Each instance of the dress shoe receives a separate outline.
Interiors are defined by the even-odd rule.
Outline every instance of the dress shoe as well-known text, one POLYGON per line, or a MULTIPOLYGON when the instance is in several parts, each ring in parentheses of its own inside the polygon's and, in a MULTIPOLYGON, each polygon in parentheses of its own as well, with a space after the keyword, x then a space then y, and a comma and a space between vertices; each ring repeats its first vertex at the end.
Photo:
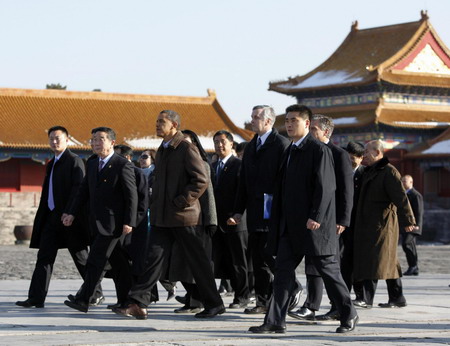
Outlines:
POLYGON ((286 333, 286 327, 284 326, 279 326, 265 323, 260 326, 254 326, 249 328, 249 332, 254 333, 260 334, 279 333, 286 333))
POLYGON ((186 304, 186 296, 175 296, 175 300, 184 305, 186 304))
POLYGON ((168 293, 166 301, 168 301, 174 298, 175 298, 176 291, 175 287, 173 290, 169 290, 168 293))
POLYGON ((227 311, 223 305, 220 305, 220 306, 209 309, 204 309, 203 311, 196 314, 195 315, 196 318, 212 318, 218 315, 222 314, 227 311))
POLYGON ((382 308, 396 308, 406 307, 407 305, 406 301, 404 302, 393 302, 383 303, 379 303, 378 306, 382 308))
MULTIPOLYGON (((99 296, 101 297, 93 298, 91 299, 89 305, 90 306, 97 306, 104 302, 105 298, 104 296, 99 296)), ((69 301, 74 302, 75 302, 79 299, 77 297, 71 294, 70 293, 67 297, 69 301)))
POLYGON ((409 267, 407 271, 403 273, 403 275, 408 276, 415 276, 419 275, 419 270, 417 266, 412 266, 414 267, 409 267))
POLYGON ((302 307, 296 311, 292 311, 288 312, 288 315, 291 317, 301 320, 315 320, 315 312, 305 307, 302 307))
POLYGON ((316 320, 321 321, 327 321, 336 320, 340 320, 340 315, 338 311, 334 309, 329 311, 325 314, 316 316, 316 320))
POLYGON ((336 333, 346 333, 350 332, 354 330, 359 320, 359 318, 357 314, 355 317, 346 322, 342 324, 336 329, 336 333))
POLYGON ((134 302, 132 305, 131 303, 128 307, 122 308, 116 308, 112 309, 113 312, 117 314, 129 317, 133 317, 137 319, 143 320, 147 319, 147 308, 142 308, 136 304, 134 302))
POLYGON ((123 306, 121 303, 115 303, 117 304, 113 304, 107 305, 107 309, 113 310, 112 309, 124 307, 123 306))
POLYGON ((67 306, 73 309, 77 310, 81 312, 87 313, 88 311, 88 304, 85 303, 80 301, 74 300, 76 301, 66 300, 65 299, 64 304, 67 306))
POLYGON ((371 304, 367 304, 365 301, 361 300, 353 300, 352 302, 354 306, 363 308, 370 309, 372 308, 372 305, 371 304))
POLYGON ((185 306, 178 308, 173 311, 176 313, 182 314, 193 313, 198 313, 203 309, 199 307, 190 307, 185 305, 185 306))
POLYGON ((229 308, 232 309, 246 308, 247 307, 249 302, 247 301, 240 301, 242 302, 237 301, 239 302, 234 302, 229 305, 229 308))
POLYGON ((245 314, 266 314, 267 310, 267 308, 263 306, 256 306, 252 308, 246 308, 244 311, 245 314))
POLYGON ((303 289, 300 289, 297 293, 290 298, 290 302, 289 304, 288 311, 291 311, 296 308, 300 301, 303 291, 303 289))
POLYGON ((18 301, 15 303, 18 307, 19 306, 27 308, 35 307, 36 308, 44 308, 44 303, 36 303, 32 301, 29 299, 28 299, 24 301, 18 301))

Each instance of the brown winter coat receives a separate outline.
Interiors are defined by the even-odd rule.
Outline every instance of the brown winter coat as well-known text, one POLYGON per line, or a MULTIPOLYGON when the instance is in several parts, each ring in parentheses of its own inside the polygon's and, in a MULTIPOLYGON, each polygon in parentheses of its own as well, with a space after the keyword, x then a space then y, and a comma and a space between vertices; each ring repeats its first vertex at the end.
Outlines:
POLYGON ((412 210, 401 182, 401 176, 395 167, 390 164, 387 158, 383 158, 371 166, 367 167, 363 175, 361 189, 358 202, 354 235, 354 281, 384 279, 395 279, 401 277, 401 270, 397 256, 397 247, 399 236, 399 222, 405 226, 414 225, 415 221, 412 210))
POLYGON ((204 164, 196 147, 190 143, 184 140, 184 135, 178 131, 172 139, 167 148, 160 146, 156 155, 154 176, 155 178, 152 187, 152 199, 150 207, 150 217, 152 226, 163 227, 178 227, 195 226, 201 224, 199 198, 204 192, 208 184, 208 179, 204 164))

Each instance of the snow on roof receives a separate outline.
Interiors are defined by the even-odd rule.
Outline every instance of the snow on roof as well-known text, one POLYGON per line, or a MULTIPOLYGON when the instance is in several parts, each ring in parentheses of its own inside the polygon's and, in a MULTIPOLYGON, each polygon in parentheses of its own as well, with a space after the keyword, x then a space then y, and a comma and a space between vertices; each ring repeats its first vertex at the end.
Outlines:
POLYGON ((435 126, 433 127, 441 126, 445 126, 450 125, 450 122, 415 122, 397 121, 393 121, 394 126, 395 125, 414 126, 435 126))
POLYGON ((436 143, 429 148, 423 151, 422 154, 450 154, 450 139, 448 140, 446 140, 436 143))
POLYGON ((356 124, 358 123, 358 119, 355 117, 344 117, 340 118, 334 119, 333 120, 334 125, 343 125, 352 124, 356 124))
POLYGON ((280 87, 293 89, 300 88, 318 87, 339 84, 343 84, 361 81, 363 79, 360 76, 355 78, 350 74, 344 71, 331 70, 329 71, 320 71, 316 73, 297 84, 292 84, 288 83, 280 85, 280 87))

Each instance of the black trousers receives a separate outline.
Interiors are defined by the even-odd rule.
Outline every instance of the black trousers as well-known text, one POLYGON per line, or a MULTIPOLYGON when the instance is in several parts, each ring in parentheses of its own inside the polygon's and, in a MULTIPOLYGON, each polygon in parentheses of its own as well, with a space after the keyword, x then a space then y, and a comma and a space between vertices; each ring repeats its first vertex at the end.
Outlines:
MULTIPOLYGON (((265 323, 281 326, 285 326, 285 320, 289 305, 291 296, 297 287, 295 269, 301 262, 304 256, 297 251, 293 251, 290 239, 285 232, 279 239, 276 261, 276 267, 273 288, 273 298, 270 302, 269 308, 265 318, 265 323)), ((356 316, 356 311, 352 304, 350 294, 342 278, 340 271, 339 264, 334 255, 329 256, 311 256, 312 262, 322 277, 326 288, 333 301, 336 305, 341 317, 341 322, 345 323, 352 318, 356 316)))
POLYGON ((418 234, 410 233, 402 233, 402 247, 406 255, 407 262, 409 267, 416 267, 418 263, 417 249, 416 245, 416 241, 418 234))
POLYGON ((234 291, 234 303, 244 303, 248 302, 249 298, 248 269, 247 262, 248 234, 247 231, 231 232, 223 232, 219 229, 212 238, 212 254, 215 270, 217 267, 216 277, 225 278, 229 278, 230 280, 231 286, 234 291))
MULTIPOLYGON (((386 281, 388 293, 389 301, 391 303, 400 303, 407 302, 403 294, 401 278, 396 279, 387 279, 386 281)), ((368 305, 373 305, 373 302, 378 282, 378 280, 365 280, 362 282, 364 290, 364 300, 368 305)))
POLYGON ((271 256, 267 256, 265 252, 266 243, 267 243, 268 232, 249 232, 248 245, 252 258, 254 281, 254 288, 256 299, 256 306, 268 306, 269 301, 272 293, 273 272, 275 268, 275 259, 271 256))
MULTIPOLYGON (((51 211, 42 230, 35 268, 32 277, 29 289, 28 296, 29 299, 37 304, 44 303, 48 292, 49 285, 58 251, 58 237, 57 233, 59 225, 54 225, 58 220, 52 221, 51 211)), ((87 247, 75 248, 69 244, 68 250, 82 278, 85 276, 86 264, 88 256, 88 252, 87 247)))
POLYGON ((223 305, 223 302, 218 292, 211 266, 210 260, 204 247, 202 237, 194 226, 187 227, 168 228, 162 227, 151 227, 149 246, 145 263, 145 269, 134 284, 130 291, 129 299, 143 306, 148 306, 151 298, 151 289, 157 282, 161 276, 165 261, 169 260, 173 242, 176 240, 179 243, 183 253, 182 254, 193 275, 204 306, 207 309, 223 305))

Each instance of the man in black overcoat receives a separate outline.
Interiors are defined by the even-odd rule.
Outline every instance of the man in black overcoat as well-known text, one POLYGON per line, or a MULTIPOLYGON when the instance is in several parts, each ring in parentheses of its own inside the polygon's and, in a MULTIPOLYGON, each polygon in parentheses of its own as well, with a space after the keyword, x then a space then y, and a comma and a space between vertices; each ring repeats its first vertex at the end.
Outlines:
POLYGON ((292 105, 286 109, 285 125, 288 135, 293 139, 293 143, 285 153, 277 181, 277 189, 274 196, 270 232, 266 250, 276 257, 276 268, 273 289, 273 296, 262 326, 251 327, 249 331, 255 333, 286 333, 285 321, 291 295, 295 287, 296 274, 295 270, 305 255, 309 256, 322 277, 329 295, 336 304, 341 317, 341 324, 335 332, 344 333, 354 330, 358 317, 351 301, 350 294, 342 278, 336 257, 337 243, 335 205, 335 194, 336 184, 331 150, 311 136, 309 130, 312 113, 308 107, 300 105, 292 105))
MULTIPOLYGON (((84 277, 86 261, 88 256, 87 246, 89 241, 89 235, 86 225, 83 225, 81 216, 72 227, 64 227, 61 220, 62 215, 68 211, 68 204, 75 195, 84 176, 84 165, 82 159, 75 155, 67 148, 69 139, 67 129, 61 126, 54 126, 48 130, 49 146, 56 156, 47 164, 46 173, 42 189, 40 203, 35 217, 30 247, 39 249, 35 268, 30 285, 27 300, 15 302, 17 305, 25 307, 44 307, 44 302, 46 298, 55 260, 59 249, 64 248, 68 249, 81 276, 84 277)), ((102 295, 101 290, 93 300, 98 300, 102 295)))
POLYGON ((98 159, 88 161, 86 175, 75 198, 72 202, 68 212, 63 221, 64 225, 70 226, 74 220, 74 216, 82 205, 89 203, 89 222, 95 236, 87 262, 86 273, 83 284, 75 300, 67 300, 63 303, 72 308, 84 312, 88 312, 88 303, 102 277, 103 272, 108 259, 114 268, 123 268, 129 265, 124 259, 114 255, 113 251, 121 237, 131 232, 136 225, 137 207, 138 197, 137 199, 136 181, 132 164, 126 159, 114 153, 113 147, 115 143, 116 135, 113 129, 106 127, 100 127, 92 130, 93 151, 98 155, 98 159))

